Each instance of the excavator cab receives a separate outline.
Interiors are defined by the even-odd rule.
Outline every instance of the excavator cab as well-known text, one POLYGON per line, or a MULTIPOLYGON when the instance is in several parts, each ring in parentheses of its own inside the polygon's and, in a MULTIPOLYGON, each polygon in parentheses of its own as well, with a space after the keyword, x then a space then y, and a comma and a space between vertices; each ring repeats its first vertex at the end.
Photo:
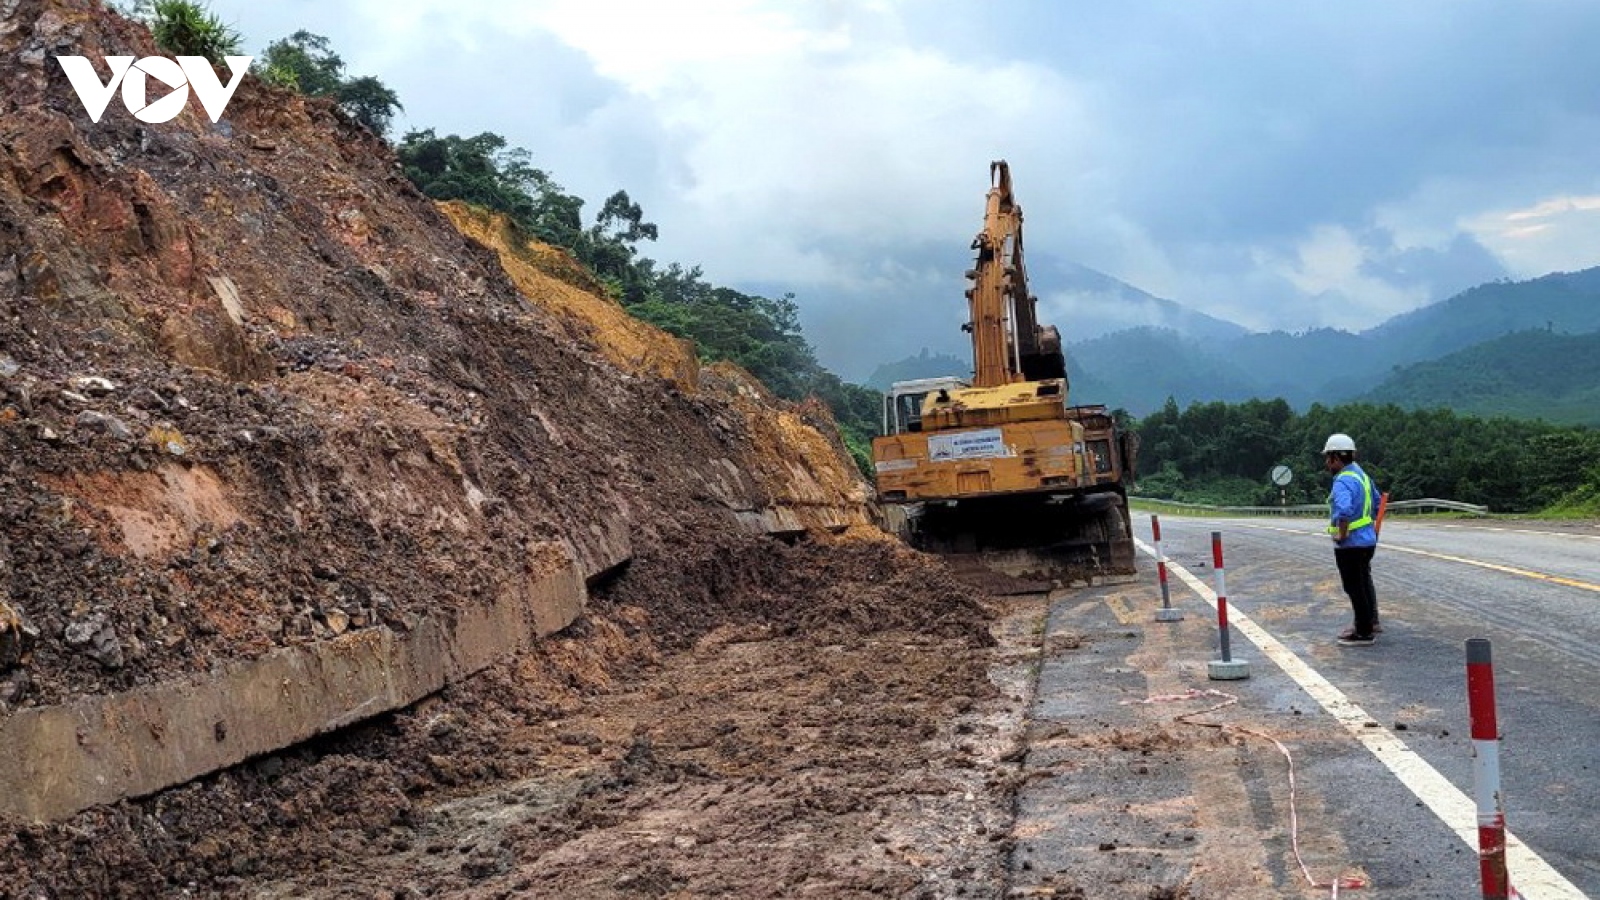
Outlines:
POLYGON ((892 435, 921 431, 924 405, 928 395, 942 391, 947 395, 950 391, 964 389, 970 386, 966 380, 949 376, 895 382, 884 398, 883 435, 892 435))

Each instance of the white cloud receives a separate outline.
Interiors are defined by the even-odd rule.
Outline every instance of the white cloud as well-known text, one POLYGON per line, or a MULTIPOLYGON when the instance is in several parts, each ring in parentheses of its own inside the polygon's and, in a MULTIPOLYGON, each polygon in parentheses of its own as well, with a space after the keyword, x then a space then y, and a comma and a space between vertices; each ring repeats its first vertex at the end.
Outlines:
POLYGON ((557 0, 535 18, 561 39, 591 56, 600 74, 648 95, 659 96, 675 82, 698 71, 724 69, 730 66, 760 66, 765 61, 848 44, 848 30, 818 31, 795 18, 790 12, 776 10, 753 0, 692 0, 685 2, 639 4, 618 0, 557 0))
MULTIPOLYGON (((1600 125, 1591 103, 1600 59, 1571 36, 1600 29, 1600 5, 1554 4, 1535 17, 1495 5, 1353 0, 1308 29, 1302 16, 1248 0, 1218 0, 1201 12, 1178 6, 1017 1, 969 8, 901 0, 786 2, 775 0, 370 0, 213 0, 212 8, 246 32, 252 51, 301 27, 330 37, 353 74, 375 74, 398 91, 407 108, 397 127, 502 134, 593 210, 613 191, 625 188, 661 230, 661 241, 641 249, 664 263, 700 264, 714 284, 796 291, 820 354, 834 362, 852 354, 844 342, 922 317, 959 318, 966 245, 979 225, 990 159, 1008 158, 1028 221, 1029 253, 1096 268, 1158 296, 1255 328, 1372 327, 1384 318, 1508 272, 1523 277, 1600 265, 1600 208, 1591 156, 1600 125)), ((1035 277, 1041 296, 1059 288, 1035 277)))
POLYGON ((1502 259, 1510 271, 1521 277, 1533 277, 1555 271, 1572 271, 1593 266, 1600 243, 1600 195, 1567 195, 1544 199, 1520 209, 1490 211, 1463 218, 1461 226, 1502 259))
POLYGON ((1515 211, 1505 215, 1506 222, 1523 222, 1537 220, 1546 220, 1570 212, 1589 212, 1600 211, 1600 196, 1588 196, 1586 197, 1562 197, 1543 201, 1527 209, 1515 211))
POLYGON ((983 68, 929 49, 905 45, 888 9, 879 10, 877 22, 804 22, 750 8, 751 4, 728 4, 723 14, 687 27, 711 29, 739 51, 686 45, 671 62, 637 60, 603 41, 567 36, 601 56, 599 67, 627 78, 630 87, 650 94, 653 113, 677 143, 677 181, 660 189, 652 207, 690 226, 664 230, 662 245, 690 260, 706 260, 709 276, 735 281, 789 279, 818 284, 868 276, 896 246, 933 238, 959 246, 976 230, 989 159, 999 154, 1040 149, 1043 119, 1067 125, 1078 118, 1068 85, 1048 70, 1019 62, 983 68), (996 135, 1028 135, 1024 141, 997 140, 996 135))
POLYGON ((1375 254, 1344 226, 1318 225, 1296 246, 1292 257, 1264 257, 1265 266, 1280 275, 1302 295, 1315 302, 1315 313, 1307 324, 1358 331, 1394 314, 1423 305, 1429 298, 1426 288, 1400 286, 1370 274, 1375 254))

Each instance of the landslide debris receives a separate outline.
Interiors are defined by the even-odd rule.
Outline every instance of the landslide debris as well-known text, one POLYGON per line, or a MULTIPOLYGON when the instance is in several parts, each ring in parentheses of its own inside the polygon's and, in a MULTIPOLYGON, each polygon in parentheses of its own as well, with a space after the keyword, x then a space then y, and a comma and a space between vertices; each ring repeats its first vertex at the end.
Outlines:
POLYGON ((970 806, 980 748, 946 738, 952 719, 996 698, 984 672, 989 611, 935 562, 902 549, 873 530, 864 487, 817 405, 786 405, 730 366, 701 370, 683 344, 630 320, 550 249, 526 242, 480 211, 434 204, 407 183, 386 146, 328 104, 246 80, 216 126, 193 108, 166 125, 144 125, 114 103, 91 124, 52 55, 157 55, 146 32, 89 0, 2 0, 0 13, 0 421, 0 721, 21 711, 211 674, 229 663, 367 628, 405 629, 498 596, 531 575, 529 547, 562 545, 592 582, 589 609, 560 634, 420 703, 160 793, 91 809, 59 823, 0 822, 0 897, 297 896, 666 896, 675 891, 782 897, 816 884, 823 895, 914 894, 930 883, 997 882, 1001 806, 970 806), (902 836, 918 817, 965 833, 939 854, 902 836), (639 840, 640 820, 684 816, 667 841, 639 840), (462 815, 497 828, 461 831, 462 815))
MULTIPOLYGON (((936 631, 895 627, 895 621, 917 622, 920 597, 882 577, 885 561, 897 564, 904 580, 938 579, 943 569, 922 556, 824 540, 788 546, 753 537, 721 546, 695 570, 721 586, 743 583, 746 591, 701 592, 734 606, 707 631, 685 626, 656 641, 654 609, 637 606, 662 590, 657 579, 629 573, 604 591, 582 623, 536 649, 408 709, 148 798, 93 810, 57 826, 21 826, 0 835, 0 858, 11 863, 16 896, 147 896, 290 897, 993 896, 1004 875, 1007 816, 995 731, 978 714, 1003 701, 986 676, 987 617, 956 588, 935 592, 936 631)), ((670 560, 641 560, 646 576, 674 573, 670 560)))

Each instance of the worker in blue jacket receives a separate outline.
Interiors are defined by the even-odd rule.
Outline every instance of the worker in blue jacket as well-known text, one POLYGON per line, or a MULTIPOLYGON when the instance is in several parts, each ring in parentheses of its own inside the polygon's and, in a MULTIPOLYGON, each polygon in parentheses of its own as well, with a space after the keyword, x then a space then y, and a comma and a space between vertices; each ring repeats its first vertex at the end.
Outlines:
POLYGON ((1348 434, 1335 433, 1328 438, 1323 450, 1326 469, 1334 477, 1330 498, 1330 523, 1327 529, 1335 544, 1335 556, 1344 591, 1350 599, 1354 613, 1354 625, 1339 635, 1338 641, 1341 645, 1364 646, 1373 644, 1379 627, 1376 593, 1371 573, 1371 564, 1378 542, 1378 534, 1375 526, 1379 495, 1371 479, 1355 462, 1355 443, 1348 434))

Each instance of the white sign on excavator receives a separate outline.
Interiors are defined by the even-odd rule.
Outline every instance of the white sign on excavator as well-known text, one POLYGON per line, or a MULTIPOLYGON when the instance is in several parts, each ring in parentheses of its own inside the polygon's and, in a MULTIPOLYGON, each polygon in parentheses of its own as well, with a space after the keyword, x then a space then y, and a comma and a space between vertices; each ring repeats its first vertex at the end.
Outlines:
POLYGON ((930 461, 1002 457, 1011 455, 1004 443, 1001 429, 992 428, 974 431, 931 435, 928 439, 928 452, 930 461))
POLYGON ((246 56, 226 56, 232 79, 223 85, 209 60, 201 56, 153 57, 113 56, 104 57, 111 73, 110 81, 102 82, 92 63, 83 56, 55 56, 93 123, 99 122, 112 96, 120 85, 124 104, 136 119, 149 123, 163 123, 175 118, 186 107, 191 87, 212 122, 218 122, 253 58, 246 56), (172 89, 166 95, 146 103, 148 78, 153 78, 172 89))

